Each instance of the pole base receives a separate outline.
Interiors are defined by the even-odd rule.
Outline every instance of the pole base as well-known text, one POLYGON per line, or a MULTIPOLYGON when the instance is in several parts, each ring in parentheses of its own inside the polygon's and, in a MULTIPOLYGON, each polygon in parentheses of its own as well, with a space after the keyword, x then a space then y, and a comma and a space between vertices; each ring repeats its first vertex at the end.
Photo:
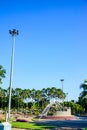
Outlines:
POLYGON ((0 124, 0 130, 11 130, 11 124, 10 124, 7 122, 3 122, 1 123, 0 124))

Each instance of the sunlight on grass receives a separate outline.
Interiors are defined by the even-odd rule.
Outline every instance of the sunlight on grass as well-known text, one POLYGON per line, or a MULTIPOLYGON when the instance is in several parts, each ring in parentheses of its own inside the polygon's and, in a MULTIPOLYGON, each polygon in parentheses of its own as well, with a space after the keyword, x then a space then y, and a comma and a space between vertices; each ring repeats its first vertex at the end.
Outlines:
POLYGON ((51 128, 56 128, 54 126, 40 125, 35 124, 37 123, 33 123, 21 122, 13 122, 11 123, 13 128, 19 128, 30 129, 28 128, 34 129, 38 129, 38 130, 42 129, 51 128))

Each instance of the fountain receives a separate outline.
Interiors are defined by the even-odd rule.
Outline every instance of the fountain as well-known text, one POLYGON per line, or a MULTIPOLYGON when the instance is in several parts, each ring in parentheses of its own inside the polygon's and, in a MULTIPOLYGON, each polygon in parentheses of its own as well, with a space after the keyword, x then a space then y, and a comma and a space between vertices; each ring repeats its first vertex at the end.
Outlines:
POLYGON ((74 120, 77 118, 75 116, 71 115, 71 108, 69 107, 70 108, 65 107, 62 105, 61 104, 63 103, 61 99, 57 98, 52 98, 51 97, 50 102, 45 108, 42 112, 40 116, 40 119, 48 119, 61 120, 74 120), (54 104, 57 106, 58 110, 57 109, 55 113, 52 113, 54 114, 50 116, 49 114, 48 116, 48 113, 50 109, 54 104))

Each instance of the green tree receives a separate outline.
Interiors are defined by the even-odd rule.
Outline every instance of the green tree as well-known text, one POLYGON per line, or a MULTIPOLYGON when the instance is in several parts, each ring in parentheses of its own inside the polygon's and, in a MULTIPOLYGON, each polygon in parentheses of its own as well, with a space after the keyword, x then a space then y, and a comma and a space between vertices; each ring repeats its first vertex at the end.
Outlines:
POLYGON ((6 106, 7 108, 7 90, 0 87, 0 106, 3 110, 6 106))
POLYGON ((4 93, 4 88, 3 90, 0 86, 0 95, 1 107, 3 110, 3 103, 5 94, 4 93))
POLYGON ((78 114, 82 114, 84 111, 84 109, 78 102, 72 101, 67 102, 69 101, 65 102, 64 101, 64 106, 68 108, 71 107, 71 114, 75 115, 78 114))
POLYGON ((80 94, 79 98, 79 102, 85 110, 86 113, 87 111, 87 80, 85 80, 80 86, 81 89, 83 89, 81 93, 80 94))
POLYGON ((48 97, 46 92, 46 88, 44 88, 41 90, 42 96, 42 109, 44 109, 46 105, 46 102, 48 97))
POLYGON ((30 97, 31 90, 29 89, 25 89, 22 91, 22 95, 21 96, 23 97, 21 97, 23 101, 24 105, 23 106, 23 112, 25 108, 25 114, 27 109, 28 109, 28 105, 30 97))
POLYGON ((0 65, 0 84, 2 84, 2 78, 5 78, 6 71, 3 67, 3 66, 0 65))
POLYGON ((36 97, 38 105, 38 108, 40 106, 40 102, 42 99, 42 94, 40 90, 37 90, 36 93, 36 97))
POLYGON ((56 91, 57 97, 60 99, 65 99, 66 95, 59 87, 56 91))
POLYGON ((22 93, 22 89, 20 88, 16 88, 14 92, 15 99, 17 106, 16 104, 17 108, 17 112, 19 112, 19 108, 20 108, 22 103, 22 99, 21 95, 22 93))
MULTIPOLYGON (((0 87, 0 98, 1 106, 3 109, 5 97, 5 90, 0 87)), ((2 84, 2 79, 5 78, 6 70, 2 67, 4 66, 0 65, 0 84, 2 84)))
POLYGON ((36 90, 33 88, 30 93, 30 96, 34 101, 35 99, 36 94, 35 96, 36 93, 36 90))

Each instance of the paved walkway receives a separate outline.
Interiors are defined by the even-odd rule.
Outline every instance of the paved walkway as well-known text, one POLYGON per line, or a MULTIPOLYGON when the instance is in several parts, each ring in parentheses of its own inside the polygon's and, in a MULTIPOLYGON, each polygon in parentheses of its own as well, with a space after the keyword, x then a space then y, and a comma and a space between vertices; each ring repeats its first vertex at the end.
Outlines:
MULTIPOLYGON (((41 119, 35 122, 35 123, 44 125, 55 126, 59 128, 45 129, 46 130, 84 130, 84 128, 87 128, 87 120, 66 120, 62 121, 56 120, 43 120, 41 119)), ((31 129, 24 129, 12 128, 12 130, 33 130, 31 129)))
MULTIPOLYGON (((82 129, 78 128, 80 129, 76 128, 67 128, 61 127, 63 128, 58 128, 46 129, 43 130, 47 130, 85 130, 81 128, 82 129)), ((33 129, 24 129, 12 128, 12 130, 35 130, 33 129)))

